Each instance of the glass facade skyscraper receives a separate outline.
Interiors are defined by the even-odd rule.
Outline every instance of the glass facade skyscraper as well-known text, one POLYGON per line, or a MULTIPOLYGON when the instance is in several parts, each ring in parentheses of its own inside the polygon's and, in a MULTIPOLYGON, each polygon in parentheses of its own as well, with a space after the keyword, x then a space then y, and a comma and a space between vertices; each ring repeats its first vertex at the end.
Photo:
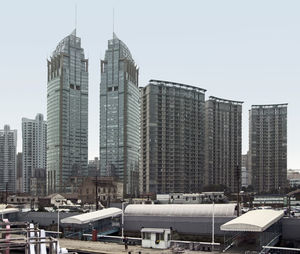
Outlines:
POLYGON ((138 169, 139 147, 139 99, 138 76, 138 69, 127 46, 113 34, 113 39, 108 41, 108 48, 105 54, 105 59, 101 61, 100 107, 100 172, 101 176, 113 176, 122 181, 123 181, 124 195, 132 196, 136 196, 138 192, 138 169))
POLYGON ((70 176, 83 175, 87 175, 88 153, 88 61, 85 57, 83 48, 81 46, 81 39, 76 36, 76 29, 74 32, 65 38, 59 43, 48 62, 47 108, 47 179, 48 193, 70 191, 70 176))

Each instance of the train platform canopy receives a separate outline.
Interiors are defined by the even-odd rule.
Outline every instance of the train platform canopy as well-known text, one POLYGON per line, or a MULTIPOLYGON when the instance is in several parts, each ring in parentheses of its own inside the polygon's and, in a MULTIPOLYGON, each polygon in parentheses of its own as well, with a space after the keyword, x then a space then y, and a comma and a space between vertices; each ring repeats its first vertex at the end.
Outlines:
POLYGON ((263 209, 261 210, 253 210, 246 213, 222 225, 221 225, 220 229, 223 231, 228 231, 249 232, 263 232, 268 228, 278 221, 284 216, 284 212, 282 211, 275 210, 269 209, 263 209))
POLYGON ((115 217, 122 214, 122 210, 118 208, 106 208, 108 209, 104 209, 96 211, 73 216, 65 218, 61 220, 61 223, 74 224, 81 224, 79 225, 86 224, 92 222, 97 221, 108 218, 113 217, 115 217))
POLYGON ((125 216, 161 216, 184 217, 211 217, 213 213, 217 217, 234 217, 235 215, 236 204, 214 204, 216 205, 210 204, 152 204, 154 205, 146 204, 133 204, 127 206, 125 210, 125 216))

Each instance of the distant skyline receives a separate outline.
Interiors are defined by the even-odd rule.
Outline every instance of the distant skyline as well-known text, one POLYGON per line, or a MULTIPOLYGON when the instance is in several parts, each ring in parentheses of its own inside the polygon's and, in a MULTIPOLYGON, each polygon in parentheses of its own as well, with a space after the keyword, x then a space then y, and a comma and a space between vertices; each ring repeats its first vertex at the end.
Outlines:
POLYGON ((117 35, 129 48, 136 63, 140 69, 140 86, 145 86, 150 79, 166 80, 198 86, 207 89, 206 99, 212 96, 228 99, 243 101, 243 154, 248 151, 248 111, 252 104, 265 104, 288 103, 288 168, 300 169, 299 144, 300 134, 298 130, 300 122, 300 88, 299 84, 300 80, 300 17, 298 13, 300 2, 296 1, 201 1, 197 0, 183 1, 173 0, 157 1, 120 0, 110 1, 57 0, 47 1, 29 0, 27 1, 2 1, 0 20, 1 25, 0 104, 1 109, 0 130, 6 124, 18 131, 18 151, 22 151, 22 135, 21 131, 22 117, 33 118, 38 113, 42 113, 47 120, 46 110, 47 104, 47 62, 59 41, 71 33, 75 26, 75 5, 77 5, 77 35, 81 38, 82 46, 89 61, 89 159, 99 156, 99 105, 100 59, 104 59, 104 54, 107 47, 107 41, 112 38, 113 28, 113 8, 115 13, 114 30, 117 35))

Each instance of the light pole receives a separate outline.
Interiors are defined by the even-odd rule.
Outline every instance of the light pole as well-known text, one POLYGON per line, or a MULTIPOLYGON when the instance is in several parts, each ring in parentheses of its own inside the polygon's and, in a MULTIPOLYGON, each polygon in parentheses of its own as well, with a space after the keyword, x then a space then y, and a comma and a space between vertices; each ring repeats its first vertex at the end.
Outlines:
POLYGON ((57 238, 59 238, 59 223, 60 225, 59 218, 59 203, 58 205, 57 212, 58 210, 57 219, 58 222, 57 223, 57 238))
POLYGON ((122 204, 122 220, 121 224, 122 222, 121 229, 121 236, 123 240, 124 238, 124 207, 127 202, 123 201, 122 204))
POLYGON ((214 207, 215 205, 213 200, 212 211, 212 250, 214 250, 214 228, 215 224, 214 226, 215 223, 214 218, 215 220, 214 215, 215 210, 214 212, 214 207))

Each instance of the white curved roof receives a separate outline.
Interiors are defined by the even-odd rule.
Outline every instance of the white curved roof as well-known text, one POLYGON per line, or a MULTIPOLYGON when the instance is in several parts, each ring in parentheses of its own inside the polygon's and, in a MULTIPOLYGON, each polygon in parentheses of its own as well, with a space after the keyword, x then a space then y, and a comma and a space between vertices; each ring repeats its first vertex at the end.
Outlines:
MULTIPOLYGON (((128 205, 125 210, 125 215, 134 216, 134 215, 139 216, 167 216, 188 217, 198 217, 200 216, 205 217, 212 216, 213 204, 153 204, 138 204, 136 205, 128 205)), ((235 210, 236 204, 214 204, 214 215, 217 217, 231 217, 235 216, 235 210)))
POLYGON ((0 209, 0 215, 3 214, 7 214, 19 212, 19 209, 17 208, 3 208, 5 209, 0 209))
POLYGON ((108 209, 104 209, 88 213, 84 213, 82 214, 69 217, 65 218, 61 220, 62 223, 77 224, 84 224, 96 221, 107 218, 112 217, 114 217, 122 214, 122 210, 118 208, 106 208, 108 209))
POLYGON ((262 232, 268 228, 283 217, 285 212, 281 211, 268 209, 264 209, 260 210, 253 210, 246 213, 224 224, 219 228, 224 231, 228 231, 257 232, 262 232))

